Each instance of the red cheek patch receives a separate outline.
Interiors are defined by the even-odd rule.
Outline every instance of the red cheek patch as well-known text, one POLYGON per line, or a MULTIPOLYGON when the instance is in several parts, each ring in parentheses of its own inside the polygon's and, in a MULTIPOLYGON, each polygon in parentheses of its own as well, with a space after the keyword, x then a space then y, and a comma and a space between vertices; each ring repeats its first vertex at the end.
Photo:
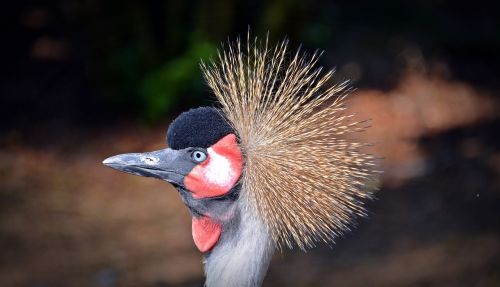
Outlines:
POLYGON ((204 253, 212 249, 215 245, 219 239, 221 234, 222 230, 221 226, 211 218, 207 216, 203 216, 198 218, 192 217, 192 234, 195 244, 200 251, 204 253))
POLYGON ((194 198, 203 198, 220 196, 225 194, 230 191, 240 178, 243 166, 243 159, 241 151, 237 143, 235 134, 229 134, 207 149, 207 160, 194 167, 192 171, 184 178, 184 184, 186 188, 192 192, 194 198))

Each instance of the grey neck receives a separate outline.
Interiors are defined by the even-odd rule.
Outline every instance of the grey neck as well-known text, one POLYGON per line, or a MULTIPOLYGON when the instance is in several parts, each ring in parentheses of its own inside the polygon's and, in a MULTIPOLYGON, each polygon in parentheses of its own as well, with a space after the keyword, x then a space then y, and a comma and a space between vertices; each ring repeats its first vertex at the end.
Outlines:
POLYGON ((274 252, 274 246, 266 229, 260 219, 249 210, 244 208, 241 200, 239 200, 237 208, 239 213, 238 222, 234 222, 225 228, 219 241, 210 254, 205 257, 204 264, 205 262, 206 287, 257 287, 261 285, 266 273, 272 256, 274 252))

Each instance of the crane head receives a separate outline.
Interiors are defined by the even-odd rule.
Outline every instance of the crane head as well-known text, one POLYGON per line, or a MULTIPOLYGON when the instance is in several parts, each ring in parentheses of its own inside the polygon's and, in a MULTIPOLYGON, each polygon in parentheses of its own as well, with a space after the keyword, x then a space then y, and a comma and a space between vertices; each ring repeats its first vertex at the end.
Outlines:
POLYGON ((275 248, 281 249, 298 247, 305 250, 319 243, 333 243, 335 238, 350 229, 354 218, 366 215, 364 203, 372 197, 378 173, 376 167, 377 157, 368 152, 368 144, 358 139, 357 134, 367 128, 365 121, 358 121, 345 104, 345 100, 351 88, 348 81, 333 81, 334 70, 325 72, 318 64, 321 53, 306 54, 299 51, 290 53, 286 40, 270 47, 267 40, 251 39, 248 34, 246 45, 239 40, 223 47, 216 58, 200 64, 204 77, 220 105, 220 110, 213 108, 198 108, 182 114, 170 125, 167 134, 169 148, 147 153, 118 155, 105 160, 104 164, 121 171, 138 175, 157 178, 173 183, 192 215, 193 238, 198 249, 206 254, 205 261, 206 286, 260 286, 275 248))
POLYGON ((150 152, 121 154, 107 158, 102 162, 107 166, 120 171, 140 176, 157 178, 169 182, 175 186, 193 216, 192 223, 193 238, 198 249, 202 252, 210 251, 214 247, 222 233, 223 226, 235 216, 234 202, 238 197, 238 182, 241 176, 243 168, 243 156, 237 141, 237 136, 220 111, 211 107, 200 107, 183 113, 173 121, 167 132, 167 140, 169 148, 150 152))

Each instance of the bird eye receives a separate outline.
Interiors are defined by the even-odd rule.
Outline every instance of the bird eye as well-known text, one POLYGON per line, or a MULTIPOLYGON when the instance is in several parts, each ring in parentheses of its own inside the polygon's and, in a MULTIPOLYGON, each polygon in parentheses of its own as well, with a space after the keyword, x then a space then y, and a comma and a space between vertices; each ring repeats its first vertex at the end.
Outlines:
POLYGON ((204 152, 197 150, 195 150, 191 155, 192 159, 197 162, 203 162, 207 157, 207 156, 204 152))

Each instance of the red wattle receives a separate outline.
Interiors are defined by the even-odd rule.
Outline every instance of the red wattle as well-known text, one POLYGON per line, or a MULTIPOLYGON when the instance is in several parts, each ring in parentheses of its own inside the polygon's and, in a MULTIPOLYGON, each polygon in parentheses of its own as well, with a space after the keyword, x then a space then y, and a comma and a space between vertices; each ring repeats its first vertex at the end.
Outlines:
POLYGON ((198 218, 194 217, 192 219, 192 234, 195 244, 200 251, 204 253, 212 249, 215 245, 219 239, 221 234, 222 230, 221 226, 211 218, 207 216, 203 216, 198 218))

